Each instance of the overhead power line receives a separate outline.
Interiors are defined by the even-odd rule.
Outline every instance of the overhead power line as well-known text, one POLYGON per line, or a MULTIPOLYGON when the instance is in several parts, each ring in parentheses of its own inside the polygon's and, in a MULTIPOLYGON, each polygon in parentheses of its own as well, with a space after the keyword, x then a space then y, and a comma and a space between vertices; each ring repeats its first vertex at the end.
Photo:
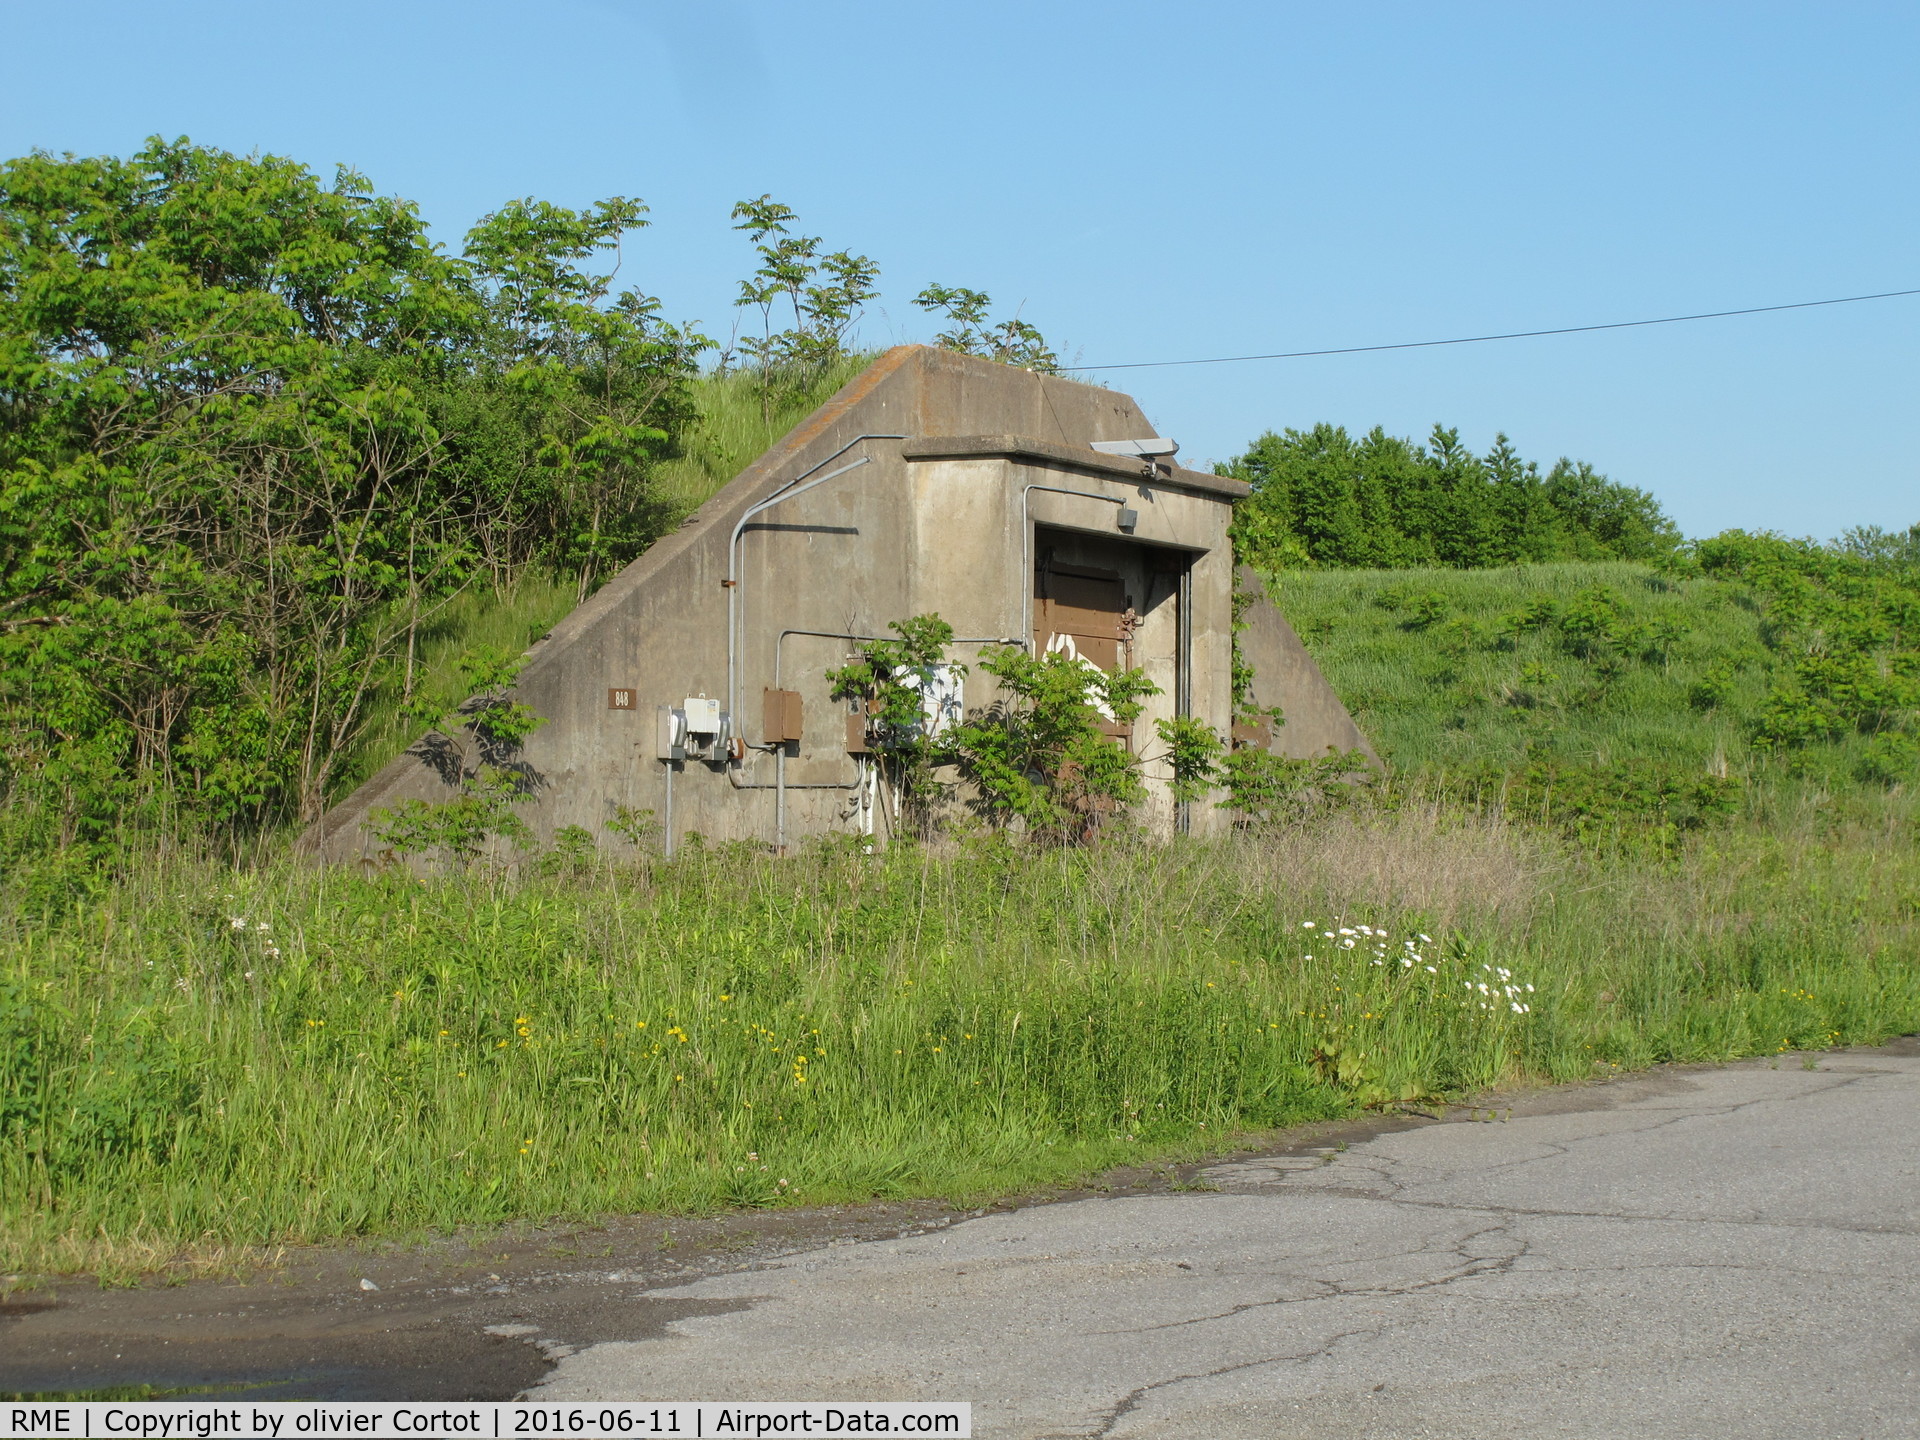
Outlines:
POLYGON ((1920 295, 1920 288, 1861 295, 1638 320, 1397 343, 1194 359, 1094 365, 1075 365, 1062 368, 1079 371, 1204 365, 1353 354, 1459 345, 1643 327, 1828 306, 1920 295))

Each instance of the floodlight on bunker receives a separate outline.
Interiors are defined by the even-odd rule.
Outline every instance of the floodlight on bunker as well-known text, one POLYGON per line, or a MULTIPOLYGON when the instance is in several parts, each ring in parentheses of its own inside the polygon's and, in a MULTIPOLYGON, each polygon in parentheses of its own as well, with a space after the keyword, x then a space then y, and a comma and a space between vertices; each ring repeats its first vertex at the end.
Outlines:
POLYGON ((1159 437, 1150 437, 1141 439, 1091 442, 1090 448, 1098 452, 1112 455, 1143 458, 1174 455, 1179 447, 1177 440, 1159 437))

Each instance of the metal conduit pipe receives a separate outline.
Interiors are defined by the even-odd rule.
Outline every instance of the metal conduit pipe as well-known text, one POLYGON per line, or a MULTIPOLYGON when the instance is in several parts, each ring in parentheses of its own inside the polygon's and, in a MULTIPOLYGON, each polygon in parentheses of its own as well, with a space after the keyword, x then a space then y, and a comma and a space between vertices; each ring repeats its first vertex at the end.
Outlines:
MULTIPOLYGON (((1176 715, 1181 718, 1188 717, 1192 711, 1191 644, 1191 561, 1180 573, 1176 592, 1177 616, 1176 697, 1176 715)), ((1184 835, 1191 832, 1191 801, 1178 801, 1176 821, 1178 832, 1184 835)))
POLYGON ((673 802, 673 775, 675 762, 669 758, 665 764, 664 843, 664 858, 672 860, 674 851, 673 802))
POLYGON ((1022 645, 1032 648, 1032 599, 1033 583, 1032 566, 1033 526, 1030 522, 1029 496, 1036 490, 1111 503, 1124 509, 1127 503, 1125 499, 1092 492, 1086 492, 1035 483, 1024 487, 1021 493, 1022 572, 1018 582, 1021 588, 1016 609, 1022 621, 1022 645))
MULTIPOLYGON (((785 848, 785 794, 788 789, 856 789, 862 782, 863 777, 856 762, 856 778, 850 782, 807 782, 790 786, 784 781, 784 761, 787 753, 783 745, 753 747, 773 751, 776 758, 776 778, 773 785, 743 783, 729 773, 736 789, 776 789, 776 853, 783 853, 785 848)), ((791 636, 845 640, 850 642, 877 641, 893 637, 847 632, 823 632, 794 628, 780 631, 776 639, 774 686, 782 689, 784 641, 791 636)), ((956 637, 947 643, 961 645, 1012 644, 1018 643, 1001 637, 956 637)))
POLYGON ((776 505, 871 462, 871 457, 865 457, 809 482, 809 477, 859 444, 873 440, 906 440, 906 435, 867 433, 855 437, 824 459, 800 474, 774 495, 746 510, 731 531, 727 556, 728 572, 724 582, 727 592, 727 697, 729 714, 738 716, 738 678, 737 645, 739 617, 743 609, 742 578, 737 572, 738 545, 744 529, 755 516, 776 505))

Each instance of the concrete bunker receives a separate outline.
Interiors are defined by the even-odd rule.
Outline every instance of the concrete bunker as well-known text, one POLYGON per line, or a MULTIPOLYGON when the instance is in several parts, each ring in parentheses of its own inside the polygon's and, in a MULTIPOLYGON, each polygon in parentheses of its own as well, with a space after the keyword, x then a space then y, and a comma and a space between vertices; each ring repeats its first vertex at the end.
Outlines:
MULTIPOLYGON (((375 813, 408 800, 447 801, 484 765, 507 763, 528 791, 519 813, 541 844, 569 825, 601 838, 622 809, 654 811, 669 834, 781 844, 836 831, 887 834, 893 821, 848 704, 831 699, 826 675, 861 639, 885 636, 889 622, 935 611, 954 627, 953 658, 968 665, 989 644, 1067 650, 1103 667, 1140 667, 1160 689, 1138 721, 1109 733, 1147 758, 1144 824, 1169 834, 1181 818, 1146 744, 1156 718, 1195 714, 1226 735, 1234 721, 1235 588, 1242 589, 1239 647, 1254 672, 1252 702, 1282 708, 1286 722, 1255 742, 1297 758, 1369 746, 1251 572, 1235 573, 1227 530, 1243 483, 1180 467, 1133 400, 1117 392, 924 346, 891 349, 532 647, 513 693, 547 721, 511 756, 496 755, 470 728, 429 733, 314 823, 300 848, 326 863, 379 860, 375 813)), ((958 714, 991 704, 996 681, 974 669, 937 700, 958 714)), ((1224 827, 1224 812, 1195 804, 1185 822, 1197 834, 1224 827)))

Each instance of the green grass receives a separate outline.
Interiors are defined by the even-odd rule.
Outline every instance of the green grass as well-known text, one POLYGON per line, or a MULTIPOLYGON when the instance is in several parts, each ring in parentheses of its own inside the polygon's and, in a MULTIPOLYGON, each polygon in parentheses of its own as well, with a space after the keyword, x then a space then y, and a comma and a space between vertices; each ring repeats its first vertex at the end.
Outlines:
POLYGON ((875 355, 859 353, 846 356, 813 382, 766 391, 753 373, 740 371, 721 377, 707 376, 695 384, 695 399, 700 416, 684 447, 685 454, 662 464, 656 479, 662 493, 681 514, 690 513, 869 365, 875 355))
POLYGON ((1273 594, 1358 722, 1393 766, 1403 771, 1515 765, 1534 746, 1569 761, 1601 764, 1649 754, 1694 768, 1748 763, 1742 719, 1760 702, 1771 667, 1758 611, 1742 588, 1709 581, 1673 582, 1643 565, 1621 562, 1538 565, 1495 570, 1291 571, 1276 577, 1273 594), (1667 660, 1632 660, 1611 680, 1551 631, 1502 636, 1498 622, 1543 595, 1563 604, 1597 586, 1614 592, 1632 622, 1670 622, 1684 631, 1667 660), (1714 666, 1731 661, 1737 667, 1731 696, 1705 711, 1690 703, 1690 693, 1714 666), (1445 614, 1425 624, 1392 601, 1407 594, 1441 596, 1445 614))
MULTIPOLYGON (((824 843, 796 860, 694 850, 669 864, 600 835, 600 856, 432 880, 228 865, 162 850, 66 909, 0 918, 0 1271, 117 1274, 243 1261, 281 1246, 648 1210, 692 1211, 911 1196, 975 1197, 1079 1178, 1115 1162, 1213 1151, 1252 1131, 1517 1082, 1564 1081, 1671 1060, 1706 1061, 1872 1041, 1920 1027, 1920 853, 1912 785, 1861 778, 1858 735, 1771 754, 1749 744, 1766 696, 1806 641, 1742 586, 1617 564, 1570 564, 1488 572, 1306 572, 1279 576, 1275 595, 1393 768, 1391 783, 1347 810, 1222 841, 1043 849, 980 839, 869 856, 824 843), (1636 808, 1591 775, 1737 781, 1737 804, 1636 808), (1611 628, 1598 645, 1559 620, 1598 604, 1611 628), (1590 806, 1578 826, 1552 805, 1500 801, 1555 793, 1590 806), (1508 622, 1551 601, 1550 624, 1508 622)), ((468 594, 437 617, 419 652, 429 696, 453 704, 467 649, 519 649, 573 605, 573 590, 530 577, 505 595, 468 594)), ((803 413, 765 415, 750 380, 709 383, 707 440, 662 479, 690 509, 803 413)), ((412 738, 390 695, 364 750, 364 770, 412 738)))
POLYGON ((1920 978, 1912 964, 1920 864, 1862 831, 1817 844, 1733 831, 1673 862, 1597 856, 1543 834, 1412 805, 1232 842, 1035 852, 988 842, 870 857, 826 847, 798 860, 696 853, 669 865, 642 859, 513 884, 476 877, 435 882, 157 861, 87 910, 11 937, 0 974, 0 1102, 13 1136, 0 1157, 0 1270, 128 1273, 293 1244, 557 1217, 933 1195, 965 1198, 1080 1176, 1114 1162, 1222 1146, 1235 1134, 1437 1092, 1462 1095, 1504 1079, 1568 1080, 1623 1067, 1876 1040, 1920 1024, 1920 978), (1301 927, 1307 920, 1384 930, 1385 964, 1363 934, 1349 950, 1301 927), (1534 986, 1494 1001, 1478 984, 1534 986))
MULTIPOLYGON (((516 656, 548 631, 579 603, 575 584, 535 572, 523 576, 503 594, 481 585, 456 595, 421 626, 415 659, 415 697, 422 713, 450 714, 470 693, 458 665, 467 654, 488 651, 516 656)), ((352 765, 344 775, 340 792, 344 794, 406 749, 428 728, 428 722, 412 718, 402 709, 403 677, 398 677, 372 696, 367 725, 356 746, 352 765)))

